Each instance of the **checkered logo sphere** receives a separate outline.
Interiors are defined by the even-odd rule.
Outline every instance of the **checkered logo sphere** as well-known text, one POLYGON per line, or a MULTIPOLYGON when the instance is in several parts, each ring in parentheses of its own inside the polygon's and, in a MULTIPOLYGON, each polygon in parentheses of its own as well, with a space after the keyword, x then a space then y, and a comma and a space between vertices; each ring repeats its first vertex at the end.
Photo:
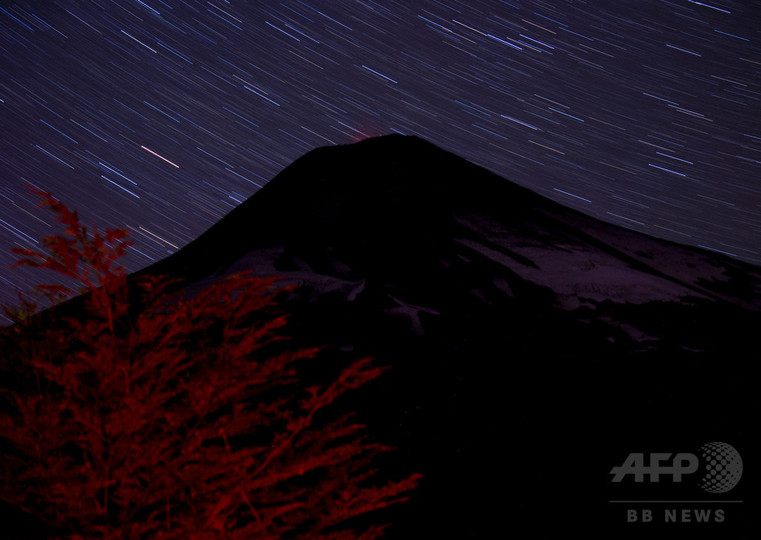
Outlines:
POLYGON ((735 448, 725 442, 711 442, 700 447, 698 451, 705 468, 705 473, 699 481, 699 487, 709 493, 719 494, 728 492, 736 486, 742 476, 743 464, 741 457, 735 448))

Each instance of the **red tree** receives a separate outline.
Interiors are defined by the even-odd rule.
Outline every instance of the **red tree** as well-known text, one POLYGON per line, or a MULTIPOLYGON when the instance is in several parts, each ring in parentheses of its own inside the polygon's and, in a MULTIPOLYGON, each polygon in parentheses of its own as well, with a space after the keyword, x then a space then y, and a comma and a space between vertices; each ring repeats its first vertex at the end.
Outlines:
MULTIPOLYGON (((131 293, 125 273, 115 263, 128 247, 124 230, 88 233, 76 214, 45 192, 37 192, 66 228, 65 234, 45 238, 46 254, 15 248, 22 264, 51 269, 81 282, 87 290, 76 316, 66 315, 39 328, 33 316, 2 331, 2 368, 16 375, 17 386, 1 390, 6 404, 0 413, 1 498, 62 529, 68 538, 374 538, 382 535, 382 525, 355 531, 345 528, 347 519, 404 500, 420 479, 418 475, 378 485, 370 462, 389 447, 368 441, 363 427, 346 415, 335 417, 331 405, 344 394, 378 377, 383 370, 364 358, 348 366, 331 383, 304 387, 298 372, 302 362, 315 361, 316 349, 289 351, 282 334, 287 318, 277 312, 275 280, 236 275, 216 283, 197 294, 167 293, 168 279, 144 278, 131 293)), ((58 285, 39 288, 52 297, 72 292, 58 285)))

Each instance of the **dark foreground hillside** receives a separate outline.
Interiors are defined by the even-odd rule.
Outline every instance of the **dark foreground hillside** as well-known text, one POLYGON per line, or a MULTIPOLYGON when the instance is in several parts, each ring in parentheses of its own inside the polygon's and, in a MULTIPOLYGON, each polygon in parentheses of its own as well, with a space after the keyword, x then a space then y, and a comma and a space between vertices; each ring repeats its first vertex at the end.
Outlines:
POLYGON ((197 240, 141 274, 164 274, 183 279, 188 292, 240 270, 253 270, 256 275, 279 275, 297 287, 284 306, 291 315, 290 331, 299 345, 328 345, 311 377, 368 354, 391 368, 383 377, 346 400, 341 406, 357 410, 373 437, 399 449, 378 462, 389 471, 421 472, 425 478, 410 502, 377 512, 392 523, 389 538, 561 538, 572 534, 592 538, 755 538, 759 531, 753 513, 758 504, 758 445, 757 338, 761 322, 761 269, 715 254, 659 240, 609 225, 553 203, 415 137, 388 136, 347 146, 318 149, 301 158, 197 240), (726 493, 712 493, 698 487, 705 468, 687 475, 678 484, 666 472, 642 482, 612 482, 611 468, 622 465, 631 453, 667 452, 665 468, 674 453, 694 453, 711 441, 728 443, 743 457, 742 479, 726 493))

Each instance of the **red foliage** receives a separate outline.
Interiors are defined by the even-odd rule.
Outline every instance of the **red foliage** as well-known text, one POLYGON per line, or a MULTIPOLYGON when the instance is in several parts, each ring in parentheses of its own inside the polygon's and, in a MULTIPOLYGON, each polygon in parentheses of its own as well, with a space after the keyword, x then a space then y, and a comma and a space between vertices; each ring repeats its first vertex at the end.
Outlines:
POLYGON ((22 264, 52 269, 82 282, 89 291, 83 313, 36 330, 20 323, 3 331, 2 368, 17 373, 24 386, 1 390, 9 406, 0 411, 0 498, 67 532, 67 538, 376 538, 384 527, 374 526, 361 532, 341 527, 349 518, 402 501, 419 480, 419 474, 378 486, 370 462, 388 448, 363 437, 364 427, 347 416, 331 418, 331 407, 341 395, 378 377, 383 370, 366 358, 347 366, 332 383, 301 388, 298 365, 316 355, 317 349, 289 351, 281 334, 287 318, 277 314, 275 280, 234 275, 196 294, 167 293, 168 280, 155 278, 141 280, 138 314, 130 313, 130 295, 124 271, 114 264, 128 246, 124 230, 87 233, 76 215, 46 193, 38 193, 66 227, 66 234, 45 238, 48 255, 17 249, 22 264))

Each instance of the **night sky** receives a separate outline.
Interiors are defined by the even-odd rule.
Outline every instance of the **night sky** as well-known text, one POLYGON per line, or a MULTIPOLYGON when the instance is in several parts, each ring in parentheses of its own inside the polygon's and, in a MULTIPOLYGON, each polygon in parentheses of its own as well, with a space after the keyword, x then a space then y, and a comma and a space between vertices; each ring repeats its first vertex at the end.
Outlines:
POLYGON ((0 302, 8 302, 16 286, 26 289, 40 281, 32 270, 6 270, 14 260, 10 246, 39 247, 38 239, 53 232, 51 216, 36 209, 37 199, 26 191, 25 182, 47 190, 80 213, 87 224, 128 228, 136 245, 124 262, 130 272, 163 258, 195 238, 301 155, 315 147, 352 142, 391 132, 418 135, 537 192, 602 219, 653 235, 723 252, 761 264, 761 6, 756 0, 656 1, 324 1, 34 0, 0 3, 0 302))

